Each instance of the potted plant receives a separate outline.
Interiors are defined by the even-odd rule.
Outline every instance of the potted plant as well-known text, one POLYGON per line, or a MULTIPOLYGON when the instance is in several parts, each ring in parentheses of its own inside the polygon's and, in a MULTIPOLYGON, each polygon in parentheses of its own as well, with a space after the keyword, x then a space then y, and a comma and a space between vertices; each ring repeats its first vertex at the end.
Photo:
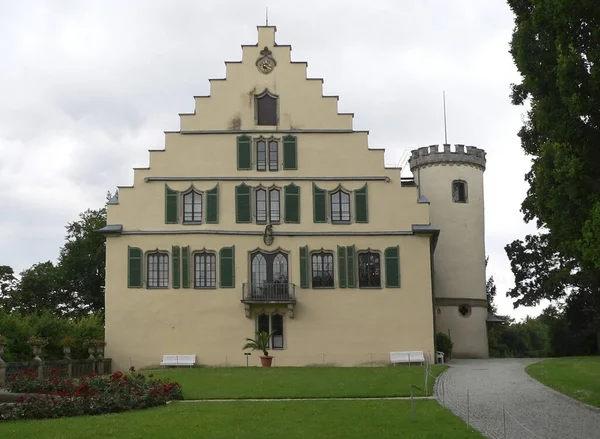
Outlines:
POLYGON ((0 363, 2 363, 4 362, 2 358, 2 357, 4 353, 4 347, 7 342, 7 337, 1 334, 0 335, 0 363))
POLYGON ((33 335, 28 339, 27 343, 33 347, 33 349, 34 359, 38 361, 42 361, 40 357, 41 352, 41 348, 47 345, 48 344, 48 340, 46 338, 35 335, 33 335))
POLYGON ((268 350, 269 346, 269 342, 274 333, 269 334, 263 331, 261 332, 256 332, 255 339, 246 338, 246 343, 242 349, 250 349, 260 351, 262 351, 264 355, 261 356, 261 365, 264 367, 271 367, 273 358, 272 356, 269 356, 268 350))
POLYGON ((70 359, 71 348, 75 345, 76 341, 75 337, 71 336, 72 335, 67 335, 61 340, 61 344, 63 348, 63 352, 65 357, 65 359, 70 359))

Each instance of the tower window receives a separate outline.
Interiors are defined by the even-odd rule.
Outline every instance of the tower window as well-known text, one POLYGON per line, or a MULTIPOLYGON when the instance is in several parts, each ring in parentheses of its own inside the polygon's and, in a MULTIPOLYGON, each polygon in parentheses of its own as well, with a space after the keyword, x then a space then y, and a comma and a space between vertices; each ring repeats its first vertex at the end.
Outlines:
POLYGON ((467 195, 467 183, 461 180, 457 180, 452 182, 452 194, 453 202, 458 203, 467 203, 468 198, 467 195))
POLYGON ((266 90, 263 94, 256 96, 256 119, 257 125, 268 125, 273 126, 277 125, 277 97, 272 95, 266 90))

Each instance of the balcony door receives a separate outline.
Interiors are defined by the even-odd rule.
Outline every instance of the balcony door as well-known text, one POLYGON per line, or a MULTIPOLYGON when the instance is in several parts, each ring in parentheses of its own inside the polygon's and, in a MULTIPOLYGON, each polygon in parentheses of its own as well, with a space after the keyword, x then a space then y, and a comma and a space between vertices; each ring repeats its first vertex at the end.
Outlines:
POLYGON ((251 260, 251 268, 252 276, 251 280, 252 286, 252 296, 259 297, 267 299, 272 298, 273 300, 282 299, 289 295, 288 284, 288 259, 287 255, 281 252, 273 253, 265 253, 259 252, 252 255, 251 260))

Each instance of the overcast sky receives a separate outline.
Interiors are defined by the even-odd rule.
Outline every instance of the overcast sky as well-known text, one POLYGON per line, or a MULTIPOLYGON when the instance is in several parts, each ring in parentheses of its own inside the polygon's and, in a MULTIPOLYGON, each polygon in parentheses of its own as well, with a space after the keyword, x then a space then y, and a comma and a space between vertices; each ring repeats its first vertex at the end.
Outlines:
POLYGON ((519 209, 528 188, 523 178, 531 163, 522 152, 517 134, 524 109, 510 105, 510 84, 520 79, 508 50, 513 24, 513 15, 504 0, 369 0, 304 0, 300 1, 214 0, 117 0, 113 1, 47 0, 0 0, 0 205, 0 265, 11 265, 17 273, 37 262, 56 259, 65 235, 64 226, 86 209, 102 207, 107 191, 132 183, 134 166, 148 166, 148 149, 164 148, 164 130, 179 130, 178 113, 193 112, 193 96, 209 94, 209 78, 225 77, 224 60, 241 60, 241 44, 256 44, 256 26, 265 23, 265 6, 269 6, 270 25, 277 25, 277 43, 292 45, 292 60, 309 62, 308 76, 324 78, 325 95, 340 95, 339 112, 354 112, 355 130, 370 130, 370 147, 386 147, 386 163, 397 163, 405 149, 444 142, 442 92, 447 91, 448 142, 475 145, 488 151, 486 174, 486 249, 490 259, 488 270, 497 282, 499 313, 520 317, 539 314, 540 308, 520 308, 515 311, 505 293, 514 283, 504 245, 535 230, 533 225, 524 225, 519 209))

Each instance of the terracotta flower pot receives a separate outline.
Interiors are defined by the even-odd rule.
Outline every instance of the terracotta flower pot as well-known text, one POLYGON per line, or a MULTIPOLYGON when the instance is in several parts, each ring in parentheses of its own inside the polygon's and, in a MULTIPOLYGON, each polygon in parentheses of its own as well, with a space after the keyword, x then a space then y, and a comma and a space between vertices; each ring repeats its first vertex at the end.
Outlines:
POLYGON ((262 367, 271 367, 273 358, 272 356, 264 356, 264 355, 260 357, 261 359, 261 363, 262 367))

